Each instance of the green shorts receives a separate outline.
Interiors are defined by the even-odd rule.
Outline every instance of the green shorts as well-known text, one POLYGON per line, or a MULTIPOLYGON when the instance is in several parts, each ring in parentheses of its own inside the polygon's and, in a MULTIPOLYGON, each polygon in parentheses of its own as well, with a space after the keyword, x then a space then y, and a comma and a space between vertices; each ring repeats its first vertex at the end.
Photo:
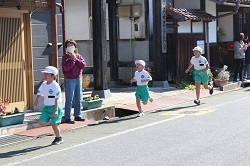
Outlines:
POLYGON ((207 83, 209 79, 208 72, 206 71, 203 76, 198 75, 203 71, 203 69, 201 70, 195 70, 194 73, 194 78, 195 82, 198 82, 207 83))
POLYGON ((49 120, 51 120, 51 124, 60 124, 62 120, 62 106, 58 106, 58 113, 57 117, 54 117, 53 114, 55 106, 45 106, 42 111, 42 113, 39 119, 40 121, 49 122, 49 120))
POLYGON ((149 95, 149 90, 148 85, 140 85, 142 86, 137 86, 136 89, 136 94, 135 92, 136 99, 140 99, 144 102, 149 100, 150 96, 149 95))

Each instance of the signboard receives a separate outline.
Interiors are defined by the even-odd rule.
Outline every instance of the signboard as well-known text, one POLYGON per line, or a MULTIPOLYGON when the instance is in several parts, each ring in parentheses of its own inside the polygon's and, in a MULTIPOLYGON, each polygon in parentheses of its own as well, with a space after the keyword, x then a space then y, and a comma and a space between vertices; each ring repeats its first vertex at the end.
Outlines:
POLYGON ((230 50, 234 50, 234 42, 228 42, 227 45, 227 49, 230 50))
POLYGON ((167 16, 166 9, 166 0, 161 0, 161 30, 162 36, 161 34, 162 40, 162 53, 167 53, 167 40, 166 25, 166 14, 167 16))
POLYGON ((204 40, 198 40, 197 42, 197 46, 201 47, 202 49, 202 53, 200 54, 204 54, 205 52, 205 44, 204 40))

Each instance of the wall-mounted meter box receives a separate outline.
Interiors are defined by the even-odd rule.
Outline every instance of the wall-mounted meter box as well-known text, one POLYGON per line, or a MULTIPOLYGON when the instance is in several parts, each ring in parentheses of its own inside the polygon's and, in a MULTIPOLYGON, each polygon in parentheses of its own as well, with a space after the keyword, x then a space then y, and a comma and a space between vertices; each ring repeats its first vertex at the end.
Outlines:
POLYGON ((143 23, 139 21, 135 22, 134 23, 134 37, 137 38, 143 38, 143 23))

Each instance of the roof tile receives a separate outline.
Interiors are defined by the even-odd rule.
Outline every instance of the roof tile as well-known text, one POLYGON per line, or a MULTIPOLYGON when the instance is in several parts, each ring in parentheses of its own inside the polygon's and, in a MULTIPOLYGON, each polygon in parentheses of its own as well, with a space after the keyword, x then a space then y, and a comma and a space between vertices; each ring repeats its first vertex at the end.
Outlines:
POLYGON ((215 20, 215 18, 214 16, 210 14, 205 12, 204 10, 198 9, 194 9, 178 8, 173 8, 172 9, 171 4, 169 4, 167 9, 167 13, 179 21, 184 21, 188 20, 197 21, 203 21, 210 22, 214 20, 215 20))

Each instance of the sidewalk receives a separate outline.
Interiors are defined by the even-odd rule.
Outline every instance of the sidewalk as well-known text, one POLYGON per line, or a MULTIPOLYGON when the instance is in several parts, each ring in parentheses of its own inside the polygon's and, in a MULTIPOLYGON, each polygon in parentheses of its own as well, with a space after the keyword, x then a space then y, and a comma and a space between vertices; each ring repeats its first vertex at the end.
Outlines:
MULTIPOLYGON (((179 90, 170 87, 170 88, 150 88, 151 96, 154 100, 151 104, 150 101, 145 107, 143 104, 144 111, 150 111, 157 110, 168 107, 187 102, 192 101, 195 99, 195 91, 183 90, 179 90)), ((111 89, 112 97, 108 98, 103 101, 103 106, 101 107, 105 108, 115 106, 116 109, 119 108, 121 109, 135 111, 136 114, 138 112, 137 107, 135 103, 135 87, 129 87, 131 88, 127 88, 111 89)), ((36 128, 19 133, 16 134, 20 135, 24 135, 28 136, 37 137, 44 135, 50 134, 54 134, 50 126, 45 126, 47 127, 42 127, 36 128)), ((86 126, 89 124, 97 123, 95 120, 91 119, 86 119, 86 117, 85 116, 86 121, 84 122, 77 122, 74 124, 68 124, 64 123, 60 125, 60 128, 62 132, 68 130, 80 127, 86 126)), ((208 90, 201 90, 201 94, 202 98, 209 96, 208 90)), ((224 92, 215 89, 213 94, 218 94, 224 92)))
MULTIPOLYGON (((65 131, 90 125, 98 123, 92 116, 97 116, 97 111, 104 113, 106 109, 113 110, 113 114, 115 114, 115 109, 121 109, 124 111, 128 110, 132 111, 136 114, 138 111, 135 102, 135 87, 128 87, 124 88, 112 88, 110 89, 112 97, 103 100, 103 105, 101 108, 93 109, 90 118, 87 116, 83 117, 87 120, 84 122, 77 122, 74 124, 68 124, 64 123, 60 125, 61 132, 65 132, 65 131)), ((181 90, 171 87, 167 88, 150 88, 150 95, 155 100, 151 103, 149 102, 146 106, 142 105, 143 111, 152 111, 174 106, 183 103, 192 101, 196 98, 195 95, 195 91, 189 90, 181 90)), ((52 135, 53 133, 51 126, 39 127, 37 123, 38 122, 39 114, 35 113, 35 115, 33 119, 26 119, 26 123, 35 123, 31 125, 35 128, 13 134, 11 134, 19 137, 23 137, 31 139, 34 139, 39 137, 48 135, 52 135)), ((204 98, 210 96, 207 89, 201 89, 201 97, 204 98)), ((214 95, 219 94, 225 92, 218 89, 220 88, 214 88, 214 95)), ((11 130, 18 130, 18 125, 16 126, 10 126, 9 128, 14 128, 11 130)), ((1 135, 0 140, 0 147, 7 144, 1 144, 1 137, 5 137, 1 135)), ((30 114, 34 114, 34 113, 27 113, 26 118, 30 114)), ((87 111, 83 111, 85 116, 87 111)), ((118 118, 117 116, 112 118, 118 118)), ((9 127, 1 127, 3 128, 7 128, 9 127)), ((12 144, 11 142, 8 144, 12 144)), ((5 134, 8 135, 8 133, 5 134)))

